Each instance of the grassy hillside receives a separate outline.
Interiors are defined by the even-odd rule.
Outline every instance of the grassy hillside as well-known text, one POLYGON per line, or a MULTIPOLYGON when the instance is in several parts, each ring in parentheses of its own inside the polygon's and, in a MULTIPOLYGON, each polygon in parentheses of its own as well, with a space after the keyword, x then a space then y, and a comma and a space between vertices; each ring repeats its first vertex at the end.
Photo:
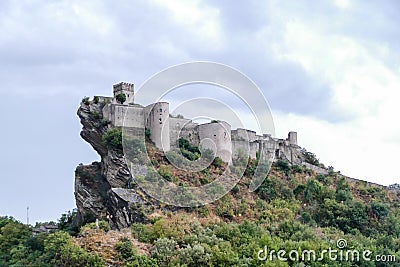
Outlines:
MULTIPOLYGON (((100 222, 100 229, 96 229, 94 222, 74 230, 69 223, 75 214, 71 213, 63 216, 58 225, 59 232, 32 234, 33 229, 10 218, 4 217, 0 218, 0 266, 400 266, 400 192, 362 182, 349 182, 337 172, 330 171, 329 175, 317 175, 312 170, 297 166, 291 166, 286 162, 277 160, 263 183, 256 192, 249 192, 248 187, 256 161, 248 160, 245 175, 230 193, 213 203, 202 207, 181 209, 175 212, 167 212, 162 208, 150 214, 146 214, 149 224, 133 224, 130 229, 119 231, 110 231, 107 222, 100 222), (351 259, 344 257, 348 251, 359 251, 360 257, 351 259), (301 257, 304 250, 315 252, 316 257, 301 257), (336 259, 331 255, 323 250, 337 250, 336 259), (371 251, 367 258, 362 258, 363 253, 371 251), (287 253, 283 256, 278 254, 279 249, 287 253), (377 261, 378 257, 387 261, 377 261)), ((190 176, 168 164, 164 155, 149 147, 150 154, 160 174, 174 182, 197 186, 212 181, 226 168, 226 164, 215 162, 207 169, 198 174, 190 176)))

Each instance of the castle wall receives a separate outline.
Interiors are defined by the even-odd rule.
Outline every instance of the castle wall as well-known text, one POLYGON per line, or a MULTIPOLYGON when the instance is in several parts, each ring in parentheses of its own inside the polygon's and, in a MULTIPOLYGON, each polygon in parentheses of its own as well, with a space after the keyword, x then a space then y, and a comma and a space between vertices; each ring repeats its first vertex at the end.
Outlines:
POLYGON ((112 103, 113 99, 113 97, 98 96, 94 96, 97 97, 99 99, 99 103, 104 102, 102 103, 108 104, 112 103))
POLYGON ((259 136, 257 136, 255 131, 248 130, 246 129, 239 128, 235 130, 230 131, 232 132, 232 139, 235 140, 248 140, 249 142, 253 142, 257 140, 259 140, 259 136))
POLYGON ((200 143, 203 149, 212 149, 216 154, 216 156, 220 157, 223 161, 227 162, 231 162, 232 156, 231 130, 231 126, 225 122, 221 122, 217 123, 212 123, 202 124, 198 125, 198 128, 200 143), (207 138, 212 140, 214 145, 210 144, 210 142, 204 142, 203 140, 207 139, 207 138))
POLYGON ((197 123, 193 123, 191 120, 182 118, 176 118, 171 117, 169 118, 170 136, 170 144, 171 148, 178 148, 177 141, 180 138, 184 138, 188 140, 192 145, 199 145, 200 141, 197 127, 198 125, 197 123))
POLYGON ((320 174, 322 174, 327 175, 328 173, 329 172, 325 169, 318 166, 313 165, 306 162, 304 162, 301 164, 307 168, 312 169, 315 173, 320 174))
POLYGON ((150 105, 145 108, 146 126, 150 131, 150 138, 154 143, 156 147, 164 151, 170 151, 170 141, 169 108, 169 103, 165 102, 159 102, 150 105))
POLYGON ((238 156, 239 152, 244 153, 246 154, 244 155, 250 156, 250 146, 248 141, 244 140, 237 140, 232 139, 232 157, 235 158, 238 156))
POLYGON ((249 145, 250 151, 250 155, 248 155, 252 158, 256 158, 258 151, 259 153, 260 148, 259 143, 256 141, 252 142, 250 142, 249 145))
POLYGON ((128 127, 139 128, 144 130, 145 125, 144 122, 144 111, 143 107, 139 106, 130 106, 115 104, 109 104, 103 107, 103 117, 111 121, 111 124, 117 127, 121 127, 123 126, 128 127), (126 120, 124 120, 126 115, 126 120))

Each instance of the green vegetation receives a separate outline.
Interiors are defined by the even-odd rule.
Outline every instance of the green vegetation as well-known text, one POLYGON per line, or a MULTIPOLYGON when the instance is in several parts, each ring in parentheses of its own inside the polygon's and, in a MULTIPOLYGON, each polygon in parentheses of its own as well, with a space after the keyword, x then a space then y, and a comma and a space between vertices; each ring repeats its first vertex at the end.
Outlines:
POLYGON ((116 99, 118 103, 123 104, 126 100, 126 95, 123 93, 119 93, 121 94, 116 95, 116 99))
POLYGON ((84 97, 81 102, 86 105, 89 105, 90 104, 89 97, 84 97))
POLYGON ((97 254, 89 252, 74 244, 73 239, 67 232, 62 231, 48 234, 44 233, 33 235, 31 227, 23 224, 11 218, 5 217, 0 217, 0 266, 83 266, 104 266, 104 262, 97 254))
POLYGON ((109 128, 104 134, 102 138, 103 144, 119 150, 122 150, 122 129, 120 128, 109 128))
MULTIPOLYGON (((93 219, 89 214, 84 220, 86 225, 79 227, 74 225, 76 212, 68 212, 60 217, 57 232, 33 234, 32 228, 7 217, 0 217, 0 266, 108 266, 145 266, 149 267, 172 266, 286 266, 334 266, 400 266, 400 200, 395 189, 389 190, 363 182, 351 182, 337 173, 333 173, 325 175, 308 172, 304 167, 295 165, 291 166, 286 161, 278 161, 273 164, 269 173, 261 185, 253 194, 247 190, 250 179, 256 171, 258 159, 250 159, 241 153, 233 162, 246 168, 245 177, 233 188, 231 193, 208 205, 196 208, 183 208, 172 212, 166 205, 159 209, 154 207, 155 214, 150 215, 139 205, 135 209, 143 209, 142 215, 147 217, 147 223, 135 223, 131 225, 131 235, 125 231, 122 238, 120 232, 109 231, 109 227, 106 221, 99 221, 100 229, 96 229, 93 219), (268 251, 313 250, 320 256, 325 249, 337 249, 335 242, 340 239, 346 239, 348 249, 372 252, 371 259, 378 255, 395 255, 397 262, 358 261, 354 262, 333 261, 326 255, 321 261, 289 259, 285 261, 279 261, 276 257, 272 260, 261 261, 257 259, 257 253, 267 247, 268 251), (105 235, 114 233, 113 244, 96 250, 105 235), (108 248, 113 252, 108 254, 101 250, 108 248)), ((210 168, 202 170, 198 177, 201 183, 209 183, 212 173, 216 174, 227 165, 216 157, 210 168)), ((180 178, 177 170, 164 162, 159 162, 157 172, 170 182, 180 178)), ((143 142, 131 140, 132 153, 139 156, 145 148, 143 142)), ((196 149, 186 142, 181 140, 182 148, 192 153, 196 149)), ((153 180, 157 173, 150 168, 148 174, 143 179, 153 180)), ((115 133, 109 133, 109 137, 104 139, 111 145, 115 133)), ((268 164, 260 161, 259 169, 268 170, 268 164)), ((89 174, 81 173, 80 175, 89 179, 89 174)))
POLYGON ((318 159, 317 159, 315 154, 304 149, 302 149, 302 154, 304 157, 306 162, 316 166, 319 166, 320 164, 318 159))
POLYGON ((190 143, 187 139, 181 138, 179 138, 178 141, 178 146, 183 156, 189 160, 193 161, 199 159, 200 157, 200 151, 198 146, 194 146, 190 144, 190 143))

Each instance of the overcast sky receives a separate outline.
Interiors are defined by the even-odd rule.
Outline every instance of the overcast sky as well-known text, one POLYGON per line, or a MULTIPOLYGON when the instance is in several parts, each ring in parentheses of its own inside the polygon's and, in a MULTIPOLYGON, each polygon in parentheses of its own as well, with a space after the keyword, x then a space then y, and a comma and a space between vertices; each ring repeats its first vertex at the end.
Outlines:
POLYGON ((0 133, 2 152, 1 160, 0 215, 11 215, 22 221, 26 220, 26 206, 30 207, 31 222, 58 219, 63 212, 74 208, 74 169, 80 162, 87 164, 100 159, 94 151, 79 135, 81 127, 76 111, 83 96, 111 95, 113 84, 122 81, 133 82, 138 86, 155 73, 172 65, 195 60, 220 62, 236 68, 248 76, 261 88, 269 103, 273 113, 277 137, 286 137, 289 130, 297 131, 299 144, 316 154, 325 165, 331 165, 346 175, 387 185, 400 182, 397 159, 400 148, 399 104, 400 96, 400 33, 398 29, 400 2, 395 0, 370 1, 362 0, 289 1, 165 1, 161 0, 143 1, 107 1, 1 0, 0 5, 0 87, 2 127, 0 133))

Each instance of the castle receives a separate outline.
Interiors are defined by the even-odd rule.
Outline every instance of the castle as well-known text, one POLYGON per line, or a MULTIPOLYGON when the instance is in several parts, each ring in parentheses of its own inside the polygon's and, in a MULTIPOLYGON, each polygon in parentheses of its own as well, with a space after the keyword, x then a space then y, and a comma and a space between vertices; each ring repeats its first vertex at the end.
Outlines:
POLYGON ((273 138, 270 134, 257 135, 255 131, 240 128, 232 130, 229 123, 221 121, 213 121, 209 123, 200 124, 196 123, 189 119, 171 116, 169 112, 169 103, 165 102, 159 102, 151 104, 145 107, 134 102, 134 84, 123 82, 113 85, 114 96, 110 97, 96 96, 107 104, 102 109, 104 119, 110 121, 112 126, 119 127, 123 126, 143 134, 145 129, 150 130, 150 138, 156 147, 164 151, 168 151, 178 147, 178 138, 185 138, 192 144, 200 146, 204 149, 210 149, 214 151, 216 156, 220 157, 224 161, 229 163, 241 151, 248 154, 249 157, 254 158, 260 156, 266 159, 283 158, 294 164, 301 163, 301 159, 296 151, 299 151, 296 132, 289 132, 288 138, 284 139, 273 138))

